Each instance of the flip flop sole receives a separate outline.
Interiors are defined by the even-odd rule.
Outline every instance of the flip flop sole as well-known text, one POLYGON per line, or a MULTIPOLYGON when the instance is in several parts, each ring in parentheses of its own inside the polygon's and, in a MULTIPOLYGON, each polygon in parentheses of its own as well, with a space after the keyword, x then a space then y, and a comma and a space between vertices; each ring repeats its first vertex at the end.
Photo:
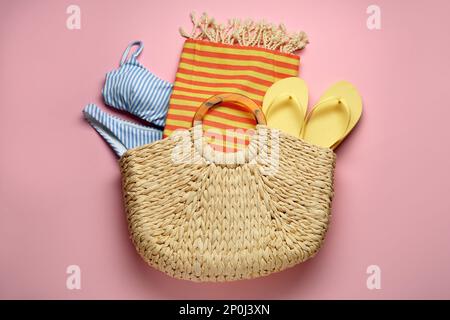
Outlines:
POLYGON ((355 126, 360 118, 362 113, 362 100, 356 88, 351 83, 344 81, 340 81, 326 90, 319 100, 318 105, 327 99, 334 98, 340 98, 345 102, 348 107, 348 111, 344 108, 339 106, 335 103, 327 103, 317 108, 312 108, 313 112, 306 123, 302 132, 302 138, 306 141, 324 147, 335 149, 351 131, 355 126))
POLYGON ((308 100, 308 89, 305 81, 297 77, 289 77, 275 82, 267 91, 264 97, 262 108, 263 112, 266 116, 268 126, 272 128, 276 128, 295 137, 299 137, 304 121, 308 100), (300 107, 293 101, 286 101, 273 106, 271 105, 277 97, 288 94, 294 96, 301 105, 300 107))

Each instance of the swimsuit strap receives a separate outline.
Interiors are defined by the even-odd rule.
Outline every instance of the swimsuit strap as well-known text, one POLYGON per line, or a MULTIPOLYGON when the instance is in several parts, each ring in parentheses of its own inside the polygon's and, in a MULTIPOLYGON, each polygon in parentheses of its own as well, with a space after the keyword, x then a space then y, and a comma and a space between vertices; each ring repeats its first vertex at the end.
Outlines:
POLYGON ((142 41, 134 41, 128 45, 123 54, 120 62, 120 66, 122 66, 127 60, 128 55, 130 51, 133 46, 139 46, 131 55, 132 58, 137 58, 142 51, 144 46, 142 41))

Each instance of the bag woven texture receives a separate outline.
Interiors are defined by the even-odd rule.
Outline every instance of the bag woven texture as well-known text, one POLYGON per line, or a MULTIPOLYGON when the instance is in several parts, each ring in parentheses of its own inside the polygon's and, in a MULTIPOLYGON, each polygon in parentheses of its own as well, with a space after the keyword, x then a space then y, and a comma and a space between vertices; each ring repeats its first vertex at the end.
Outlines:
POLYGON ((335 160, 333 151, 313 145, 263 125, 257 125, 256 135, 263 131, 268 132, 270 142, 276 136, 279 142, 279 158, 276 170, 266 173, 267 161, 251 154, 260 143, 255 138, 250 142, 248 159, 241 164, 223 164, 212 161, 197 146, 206 144, 206 140, 199 140, 194 133, 197 126, 185 132, 190 143, 186 157, 194 157, 196 161, 173 161, 173 150, 181 142, 178 135, 127 151, 120 160, 124 199, 131 238, 138 252, 146 262, 155 268, 175 278, 197 281, 226 281, 255 278, 286 269, 311 257, 319 250, 329 224, 335 160))

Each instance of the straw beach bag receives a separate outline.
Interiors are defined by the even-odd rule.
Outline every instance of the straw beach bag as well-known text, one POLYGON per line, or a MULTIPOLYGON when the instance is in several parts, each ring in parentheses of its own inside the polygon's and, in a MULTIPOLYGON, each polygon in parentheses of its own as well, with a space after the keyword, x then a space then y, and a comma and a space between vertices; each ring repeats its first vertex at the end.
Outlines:
POLYGON ((335 155, 331 150, 315 146, 266 126, 264 115, 256 104, 248 98, 237 94, 220 94, 205 101, 195 114, 192 128, 159 141, 127 151, 120 160, 125 205, 131 238, 142 258, 153 267, 176 278, 198 281, 226 281, 255 278, 285 269, 310 258, 319 250, 328 227, 333 189, 333 178, 335 155), (223 102, 237 103, 248 109, 254 116, 258 124, 247 147, 234 153, 223 153, 210 147, 203 135, 202 120, 208 110, 223 102))

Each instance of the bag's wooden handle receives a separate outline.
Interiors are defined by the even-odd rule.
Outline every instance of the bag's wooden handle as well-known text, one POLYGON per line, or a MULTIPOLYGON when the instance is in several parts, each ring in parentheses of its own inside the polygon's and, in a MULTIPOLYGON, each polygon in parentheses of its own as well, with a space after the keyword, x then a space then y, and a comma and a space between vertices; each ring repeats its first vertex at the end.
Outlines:
POLYGON ((194 126, 202 123, 202 120, 210 108, 214 107, 223 102, 231 102, 236 103, 247 108, 254 116, 256 120, 257 124, 266 125, 266 120, 264 115, 262 111, 258 105, 251 99, 243 95, 234 93, 227 93, 223 94, 219 94, 211 97, 204 102, 202 104, 197 110, 195 114, 192 122, 194 126))

